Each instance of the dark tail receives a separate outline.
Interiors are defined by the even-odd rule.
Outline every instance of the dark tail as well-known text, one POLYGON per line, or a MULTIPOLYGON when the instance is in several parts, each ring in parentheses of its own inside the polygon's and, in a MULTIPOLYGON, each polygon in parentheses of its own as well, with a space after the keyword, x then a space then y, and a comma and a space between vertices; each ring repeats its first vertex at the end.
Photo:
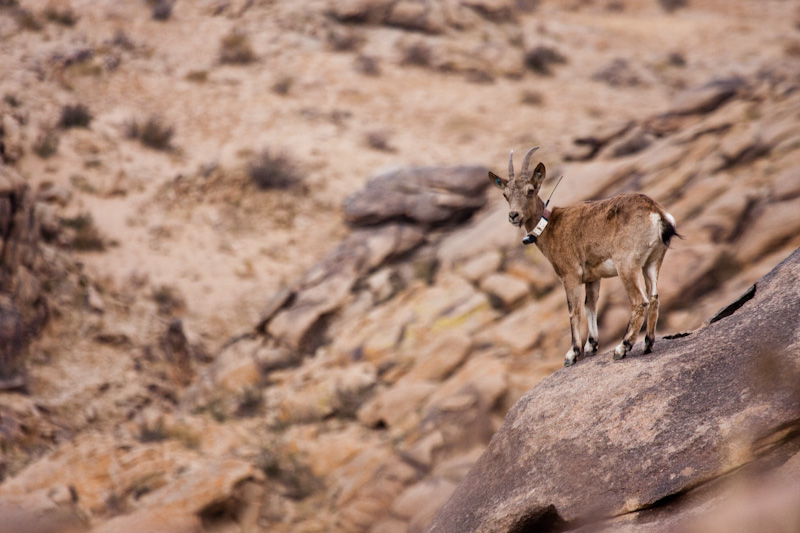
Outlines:
POLYGON ((662 229, 661 238, 663 243, 668 247, 669 247, 672 238, 677 237, 683 240, 683 237, 678 233, 676 229, 674 217, 666 212, 662 217, 662 229))

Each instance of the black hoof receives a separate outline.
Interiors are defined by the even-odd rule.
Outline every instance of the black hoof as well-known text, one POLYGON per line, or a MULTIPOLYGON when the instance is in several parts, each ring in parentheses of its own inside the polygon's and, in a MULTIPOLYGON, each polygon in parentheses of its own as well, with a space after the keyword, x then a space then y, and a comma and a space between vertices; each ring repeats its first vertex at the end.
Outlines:
POLYGON ((568 367, 572 366, 576 363, 576 359, 572 360, 572 361, 565 359, 564 366, 564 367, 568 367))
POLYGON ((643 353, 646 354, 652 353, 653 343, 654 345, 654 340, 649 338, 650 337, 646 337, 645 340, 644 350, 643 353))
POLYGON ((616 352, 614 352, 613 359, 616 360, 620 360, 624 358, 625 358, 626 354, 619 354, 616 352))

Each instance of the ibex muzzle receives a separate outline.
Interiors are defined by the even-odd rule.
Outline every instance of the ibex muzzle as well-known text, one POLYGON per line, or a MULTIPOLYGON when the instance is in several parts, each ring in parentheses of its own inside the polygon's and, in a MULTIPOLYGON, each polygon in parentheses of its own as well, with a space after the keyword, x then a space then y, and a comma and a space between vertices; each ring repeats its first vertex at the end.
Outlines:
POLYGON ((585 352, 597 353, 598 344, 597 305, 601 278, 619 276, 631 303, 631 316, 623 341, 615 348, 614 359, 623 359, 633 345, 646 318, 647 325, 644 352, 649 353, 653 348, 659 305, 657 287, 658 274, 671 238, 677 235, 674 218, 655 201, 643 194, 621 194, 604 200, 580 203, 550 211, 538 194, 546 175, 545 165, 540 162, 529 174, 528 169, 531 157, 538 147, 529 150, 524 157, 519 177, 515 177, 513 165, 513 150, 509 161, 509 176, 506 180, 489 171, 491 183, 501 189, 509 205, 509 223, 526 229, 525 244, 536 244, 554 268, 566 291, 572 335, 572 347, 565 357, 565 366, 570 366, 585 352), (585 347, 582 342, 580 322, 584 304, 580 288, 585 285, 585 308, 589 331, 585 347))

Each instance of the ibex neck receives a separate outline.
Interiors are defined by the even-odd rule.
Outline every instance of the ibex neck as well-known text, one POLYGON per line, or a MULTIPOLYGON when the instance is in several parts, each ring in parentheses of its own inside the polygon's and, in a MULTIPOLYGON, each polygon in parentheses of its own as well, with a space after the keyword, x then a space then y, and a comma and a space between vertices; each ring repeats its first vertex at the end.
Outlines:
POLYGON ((542 234, 547 226, 551 215, 551 210, 544 208, 542 215, 532 230, 528 229, 528 233, 523 240, 523 244, 533 244, 537 243, 538 239, 542 234))

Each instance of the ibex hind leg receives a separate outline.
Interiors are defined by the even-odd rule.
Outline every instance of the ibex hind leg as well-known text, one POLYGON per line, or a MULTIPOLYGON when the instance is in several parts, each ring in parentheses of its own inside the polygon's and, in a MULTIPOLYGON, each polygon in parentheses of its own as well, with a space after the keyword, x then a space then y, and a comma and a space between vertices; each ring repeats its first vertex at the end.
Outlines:
POLYGON ((599 336, 598 332, 597 315, 597 306, 599 297, 600 283, 600 279, 585 284, 586 295, 585 304, 585 310, 588 328, 588 335, 586 343, 584 346, 584 353, 588 356, 595 355, 598 349, 599 336))
POLYGON ((651 353, 655 339, 655 331, 659 314, 659 300, 657 286, 658 275, 665 251, 661 251, 659 255, 643 268, 643 273, 646 285, 646 289, 649 299, 649 304, 647 312, 647 326, 646 331, 644 353, 651 353))
POLYGON ((616 348, 614 354, 614 359, 621 359, 625 357, 634 344, 643 324, 649 305, 649 300, 646 295, 644 277, 641 271, 637 268, 633 274, 619 274, 631 303, 631 317, 623 340, 616 348))

